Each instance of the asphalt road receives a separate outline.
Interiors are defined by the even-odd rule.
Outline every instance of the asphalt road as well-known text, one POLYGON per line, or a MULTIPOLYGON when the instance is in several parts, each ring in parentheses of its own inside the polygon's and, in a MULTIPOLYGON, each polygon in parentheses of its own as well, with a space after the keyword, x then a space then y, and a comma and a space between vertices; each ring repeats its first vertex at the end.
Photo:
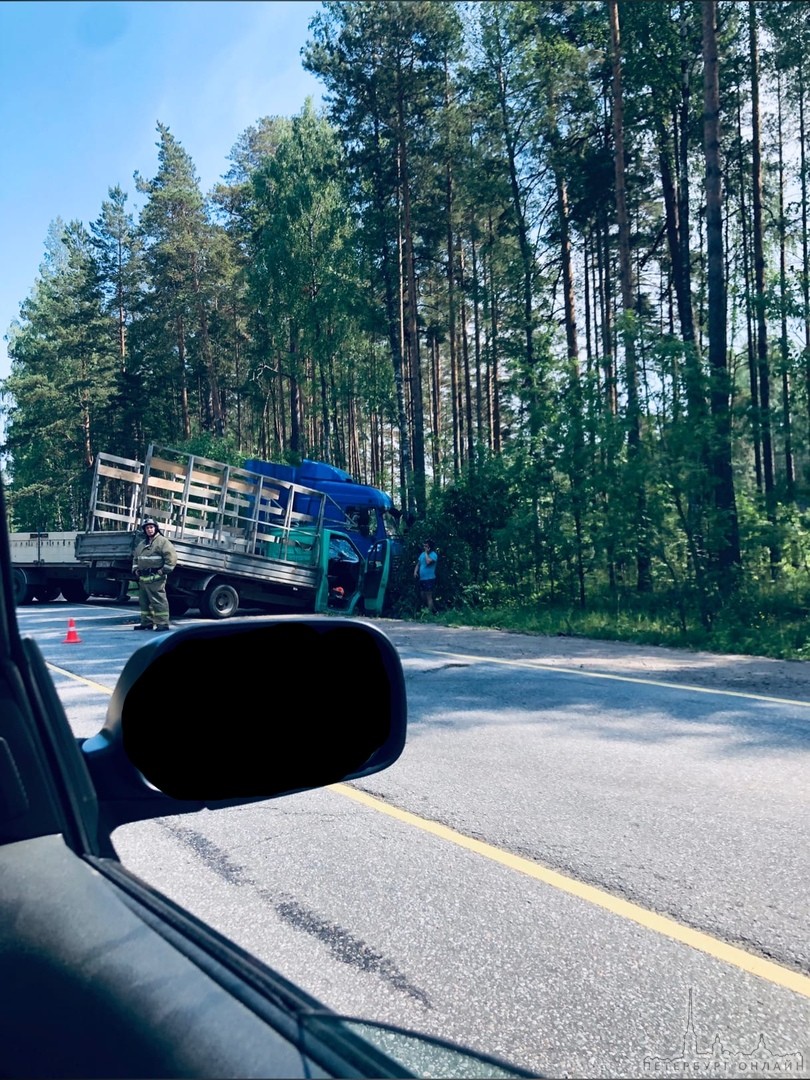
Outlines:
MULTIPOLYGON (((810 938, 808 804, 810 749, 810 697, 769 699, 741 677, 729 694, 693 662, 636 668, 632 675, 584 643, 566 665, 551 657, 541 638, 388 622, 383 624, 403 657, 409 701, 409 743, 396 766, 361 783, 240 808, 125 826, 113 837, 121 858, 132 870, 339 1011, 417 1028, 493 1053, 548 1076, 810 1075, 810 938)), ((142 637, 129 632, 133 612, 105 605, 58 605, 19 609, 21 628, 38 640, 77 736, 93 734, 100 727, 115 677, 142 637), (68 615, 76 617, 81 644, 62 645, 68 615)), ((358 673, 342 694, 335 722, 372 707, 358 673)), ((280 702, 275 696, 264 704, 274 719, 280 702)))

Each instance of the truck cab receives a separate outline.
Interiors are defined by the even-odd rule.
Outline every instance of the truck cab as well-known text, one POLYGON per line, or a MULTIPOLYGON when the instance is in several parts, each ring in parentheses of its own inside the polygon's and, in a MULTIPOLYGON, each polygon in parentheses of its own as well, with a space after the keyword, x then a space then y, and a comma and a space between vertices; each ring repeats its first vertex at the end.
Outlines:
POLYGON ((370 549, 379 542, 392 541, 396 550, 399 513, 388 495, 373 486, 357 483, 344 469, 305 458, 299 467, 254 459, 248 459, 243 466, 247 471, 301 485, 324 493, 329 496, 325 508, 324 525, 348 532, 364 558, 368 557, 370 549))

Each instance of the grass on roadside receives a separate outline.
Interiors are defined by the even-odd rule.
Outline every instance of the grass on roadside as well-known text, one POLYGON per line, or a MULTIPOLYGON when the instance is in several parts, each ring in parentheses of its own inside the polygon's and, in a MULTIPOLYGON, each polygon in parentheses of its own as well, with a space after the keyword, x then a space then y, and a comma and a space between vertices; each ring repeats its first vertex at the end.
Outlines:
POLYGON ((680 612, 653 605, 611 611, 603 607, 583 610, 577 607, 538 603, 484 608, 465 606, 440 612, 437 619, 450 625, 476 626, 552 636, 571 636, 728 653, 763 656, 780 659, 810 659, 810 616, 803 606, 762 602, 753 604, 739 597, 715 617, 710 630, 703 629, 697 617, 684 618, 680 612))

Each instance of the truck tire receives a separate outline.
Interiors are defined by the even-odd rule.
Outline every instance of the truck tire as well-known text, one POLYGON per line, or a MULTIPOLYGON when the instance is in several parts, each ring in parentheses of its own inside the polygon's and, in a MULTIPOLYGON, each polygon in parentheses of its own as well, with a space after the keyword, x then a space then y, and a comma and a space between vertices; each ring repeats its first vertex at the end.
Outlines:
POLYGON ((33 597, 33 592, 24 570, 19 567, 14 567, 12 573, 13 583, 14 599, 15 605, 21 606, 32 603, 33 597))
POLYGON ((60 582, 61 592, 67 602, 74 603, 84 603, 88 598, 88 594, 81 580, 72 579, 66 579, 60 582))
POLYGON ((204 592, 200 607, 201 614, 205 617, 220 620, 229 618, 235 615, 238 611, 240 600, 237 589, 231 584, 220 581, 213 581, 207 587, 204 592))
POLYGON ((60 595, 60 584, 53 582, 46 582, 46 583, 34 586, 32 589, 34 599, 42 603, 48 603, 53 601, 60 595))

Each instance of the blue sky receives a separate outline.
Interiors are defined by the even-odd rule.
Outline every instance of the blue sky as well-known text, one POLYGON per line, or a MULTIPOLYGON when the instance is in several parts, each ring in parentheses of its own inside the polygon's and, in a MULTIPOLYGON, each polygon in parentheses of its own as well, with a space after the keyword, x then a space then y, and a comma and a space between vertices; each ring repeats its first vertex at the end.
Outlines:
MULTIPOLYGON (((301 66, 300 52, 308 37, 308 25, 320 3, 279 0, 161 0, 0 2, 0 237, 2 241, 2 271, 0 275, 0 334, 3 338, 37 277, 49 224, 57 217, 89 223, 97 218, 109 188, 120 183, 134 210, 142 205, 132 180, 135 170, 150 178, 157 171, 156 123, 166 123, 192 157, 206 193, 229 168, 228 156, 240 133, 262 116, 299 113, 308 95, 320 102, 322 85, 301 66)), ((10 373, 5 339, 0 348, 0 379, 10 373)))

